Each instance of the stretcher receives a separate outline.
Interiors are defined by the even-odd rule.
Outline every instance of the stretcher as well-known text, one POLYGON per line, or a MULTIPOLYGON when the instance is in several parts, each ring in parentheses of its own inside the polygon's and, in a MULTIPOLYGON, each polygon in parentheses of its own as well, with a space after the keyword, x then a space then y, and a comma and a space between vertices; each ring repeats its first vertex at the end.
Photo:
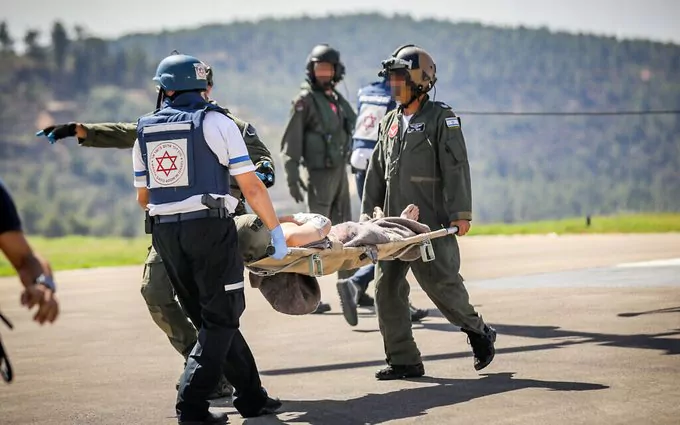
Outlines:
POLYGON ((245 264, 250 272, 258 276, 266 277, 275 275, 279 273, 296 273, 316 277, 332 274, 340 270, 351 270, 379 261, 386 261, 403 258, 406 251, 411 252, 419 246, 420 256, 409 255, 411 261, 419 258, 426 262, 435 260, 435 254, 431 244, 431 240, 454 234, 459 229, 455 226, 409 237, 402 240, 375 245, 355 247, 344 247, 340 242, 331 242, 330 248, 289 248, 287 256, 280 260, 268 257, 245 264))

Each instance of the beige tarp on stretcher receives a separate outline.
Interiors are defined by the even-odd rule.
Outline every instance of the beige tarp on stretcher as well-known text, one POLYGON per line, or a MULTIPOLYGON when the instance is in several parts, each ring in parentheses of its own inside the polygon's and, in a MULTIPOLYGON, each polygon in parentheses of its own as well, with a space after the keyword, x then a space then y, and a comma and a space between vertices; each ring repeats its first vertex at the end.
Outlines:
MULTIPOLYGON (((284 259, 278 260, 269 257, 247 264, 248 269, 255 274, 263 276, 276 274, 281 272, 290 273, 298 273, 310 276, 321 276, 335 273, 339 270, 352 270, 379 260, 392 260, 396 258, 405 259, 401 256, 418 248, 424 261, 430 261, 435 258, 429 240, 453 234, 458 230, 455 226, 417 235, 398 241, 381 244, 374 246, 350 247, 344 247, 339 243, 333 243, 331 248, 326 249, 314 248, 289 248, 288 254, 284 259)), ((411 254, 411 260, 422 257, 418 254, 414 259, 411 254)))

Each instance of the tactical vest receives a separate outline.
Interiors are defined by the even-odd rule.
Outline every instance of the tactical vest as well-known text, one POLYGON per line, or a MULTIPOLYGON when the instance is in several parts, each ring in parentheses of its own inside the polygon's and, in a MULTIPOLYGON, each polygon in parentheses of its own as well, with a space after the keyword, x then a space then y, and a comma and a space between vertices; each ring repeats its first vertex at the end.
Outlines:
POLYGON ((195 195, 208 194, 225 195, 229 194, 229 169, 221 165, 204 138, 203 129, 203 120, 208 110, 221 112, 221 108, 206 102, 197 91, 179 94, 174 100, 166 102, 163 108, 150 115, 139 118, 137 134, 143 159, 147 166, 147 186, 149 190, 149 203, 155 205, 181 201, 195 195))
POLYGON ((391 99, 389 86, 384 82, 375 82, 370 85, 359 90, 358 95, 358 116, 353 135, 353 145, 352 150, 364 148, 367 149, 373 149, 377 143, 379 123, 388 112, 396 107, 396 103, 391 99))
POLYGON ((308 94, 321 121, 321 132, 316 129, 307 129, 304 135, 303 154, 305 165, 308 169, 334 168, 345 164, 348 160, 350 135, 352 128, 345 111, 352 108, 338 93, 337 105, 339 112, 338 117, 332 110, 329 99, 321 90, 308 90, 308 94))

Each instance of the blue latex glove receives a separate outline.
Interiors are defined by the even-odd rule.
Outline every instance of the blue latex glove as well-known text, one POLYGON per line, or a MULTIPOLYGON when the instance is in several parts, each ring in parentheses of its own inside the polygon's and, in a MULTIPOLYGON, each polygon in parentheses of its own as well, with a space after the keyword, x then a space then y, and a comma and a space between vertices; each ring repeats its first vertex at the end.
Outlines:
POLYGON ((284 234, 280 225, 271 230, 272 244, 274 248, 274 253, 270 256, 277 260, 281 260, 287 255, 288 251, 284 234))
POLYGON ((273 185, 273 175, 259 172, 256 171, 255 173, 258 177, 265 185, 267 187, 273 185))
POLYGON ((273 186, 275 182, 275 177, 274 170, 273 166, 270 161, 264 161, 257 164, 255 172, 259 179, 264 183, 265 187, 269 188, 273 186))
POLYGON ((37 138, 38 137, 43 136, 47 137, 48 140, 50 144, 54 144, 56 143, 56 139, 53 133, 51 131, 49 134, 45 134, 44 130, 41 130, 36 133, 37 138))

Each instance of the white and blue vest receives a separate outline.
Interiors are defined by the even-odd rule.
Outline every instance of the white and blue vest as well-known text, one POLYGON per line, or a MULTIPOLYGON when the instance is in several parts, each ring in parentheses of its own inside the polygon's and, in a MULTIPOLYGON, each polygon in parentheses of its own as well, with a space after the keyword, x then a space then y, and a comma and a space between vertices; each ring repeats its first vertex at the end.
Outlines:
POLYGON ((221 108, 209 103, 197 92, 187 92, 180 94, 172 100, 167 100, 162 108, 153 114, 138 119, 137 135, 141 152, 147 167, 146 175, 149 192, 149 203, 157 205, 182 201, 192 196, 206 194, 229 195, 229 169, 218 162, 217 157, 209 147, 204 137, 202 124, 206 113, 211 110, 222 112, 221 108))

